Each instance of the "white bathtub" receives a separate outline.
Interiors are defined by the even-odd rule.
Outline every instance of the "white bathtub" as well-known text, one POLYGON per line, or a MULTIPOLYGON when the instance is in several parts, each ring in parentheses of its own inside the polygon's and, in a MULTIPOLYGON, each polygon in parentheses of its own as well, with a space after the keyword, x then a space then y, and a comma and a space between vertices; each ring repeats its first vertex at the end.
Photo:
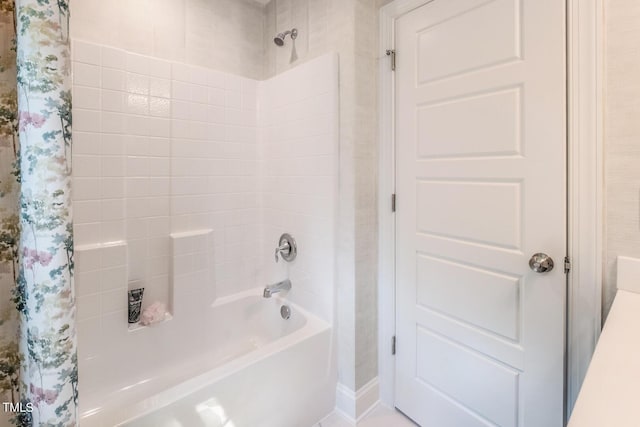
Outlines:
MULTIPOLYGON (((333 358, 332 337, 330 325, 298 307, 278 297, 266 299, 259 295, 260 289, 256 289, 216 301, 197 326, 202 339, 189 348, 187 342, 176 339, 175 345, 188 347, 175 350, 175 354, 189 355, 171 364, 166 364, 171 358, 162 357, 158 363, 164 364, 160 373, 149 378, 133 378, 130 384, 102 396, 92 395, 90 404, 82 405, 81 427, 101 426, 158 427, 310 427, 333 409, 335 402, 336 373, 333 358), (292 312, 290 319, 282 319, 279 308, 284 304, 290 305, 292 312)), ((180 328, 177 314, 175 319, 156 328, 180 328)), ((177 329, 166 333, 177 333, 177 329)))

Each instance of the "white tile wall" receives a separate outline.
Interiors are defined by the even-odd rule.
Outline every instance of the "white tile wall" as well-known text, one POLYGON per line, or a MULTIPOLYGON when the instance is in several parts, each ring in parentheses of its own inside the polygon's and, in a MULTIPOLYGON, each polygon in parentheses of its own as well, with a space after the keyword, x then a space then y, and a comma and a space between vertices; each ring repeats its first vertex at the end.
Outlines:
POLYGON ((75 40, 73 52, 74 80, 75 154, 74 189, 76 242, 81 245, 123 240, 128 241, 128 281, 140 281, 145 288, 145 307, 158 300, 169 305, 170 232, 180 232, 209 227, 218 235, 217 279, 221 296, 254 286, 257 267, 258 216, 256 187, 257 159, 257 81, 179 63, 173 63, 75 40), (231 257, 242 252, 244 257, 231 257))
POLYGON ((100 370, 90 368, 102 361, 105 349, 114 344, 104 339, 104 331, 109 328, 108 319, 118 315, 127 321, 127 246, 125 242, 120 241, 106 244, 86 245, 75 245, 75 283, 77 299, 77 329, 79 345, 78 352, 79 363, 82 374, 81 386, 83 391, 90 393, 100 387, 105 381, 100 370))
POLYGON ((260 89, 260 115, 261 133, 260 154, 261 164, 260 187, 262 214, 262 258, 266 282, 275 282, 289 276, 293 284, 289 297, 329 322, 333 322, 333 304, 335 280, 335 243, 338 183, 338 60, 336 54, 328 54, 262 83, 260 89), (298 244, 298 257, 291 264, 282 261, 278 264, 274 263, 273 252, 283 232, 292 233, 298 244))
POLYGON ((167 342, 197 326, 210 303, 217 298, 290 276, 293 282, 292 299, 332 322, 335 198, 337 193, 338 77, 337 57, 330 55, 264 83, 218 71, 155 59, 77 40, 73 42, 75 147, 73 187, 77 252, 79 341, 84 411, 103 397, 135 380, 155 375, 183 356, 167 342), (156 301, 165 302, 174 315, 173 319, 156 327, 129 331, 127 327, 127 288, 144 286, 143 308, 156 301), (292 232, 299 242, 300 257, 292 265, 274 264, 273 249, 281 232, 292 232), (157 355, 160 341, 164 350, 157 355))
POLYGON ((181 317, 190 316, 193 311, 193 301, 201 300, 212 301, 216 299, 216 288, 214 284, 214 253, 213 230, 209 229, 190 232, 171 234, 172 246, 172 284, 171 291, 172 309, 174 316, 181 317))

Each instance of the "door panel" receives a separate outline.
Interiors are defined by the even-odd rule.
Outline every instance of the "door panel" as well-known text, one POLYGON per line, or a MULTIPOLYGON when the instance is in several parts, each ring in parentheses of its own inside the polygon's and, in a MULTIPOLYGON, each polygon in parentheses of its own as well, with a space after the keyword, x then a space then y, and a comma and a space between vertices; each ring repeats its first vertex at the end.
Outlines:
POLYGON ((434 0, 396 20, 396 190, 398 201, 396 216, 396 297, 397 305, 396 406, 424 427, 508 426, 553 427, 563 424, 565 276, 561 266, 565 252, 566 148, 565 121, 564 4, 555 0, 434 0), (542 274, 529 270, 528 261, 535 252, 546 252, 556 261, 556 269, 542 274))

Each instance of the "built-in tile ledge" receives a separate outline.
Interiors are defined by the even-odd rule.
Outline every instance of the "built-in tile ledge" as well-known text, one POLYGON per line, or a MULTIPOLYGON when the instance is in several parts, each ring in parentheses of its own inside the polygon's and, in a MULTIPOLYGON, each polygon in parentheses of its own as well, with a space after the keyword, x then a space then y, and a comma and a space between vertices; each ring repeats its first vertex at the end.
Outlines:
POLYGON ((171 233, 170 236, 173 239, 177 239, 193 237, 207 235, 213 231, 214 230, 208 229, 203 229, 199 230, 187 231, 185 232, 171 233))
POLYGON ((129 332, 133 332, 143 330, 147 328, 150 328, 162 325, 164 323, 169 321, 173 319, 173 315, 170 313, 168 311, 165 315, 164 319, 158 322, 154 323, 150 325, 143 325, 138 322, 133 324, 129 324, 128 327, 129 332))

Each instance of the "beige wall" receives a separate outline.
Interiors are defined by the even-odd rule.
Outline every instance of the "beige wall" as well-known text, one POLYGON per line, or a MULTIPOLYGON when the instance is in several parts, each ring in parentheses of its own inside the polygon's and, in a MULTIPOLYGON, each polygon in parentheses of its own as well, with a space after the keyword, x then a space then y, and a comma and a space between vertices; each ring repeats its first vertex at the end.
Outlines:
POLYGON ((606 219, 603 312, 607 313, 615 294, 616 256, 621 255, 640 257, 640 2, 636 0, 605 0, 605 9, 605 158, 606 219))
POLYGON ((208 67, 256 79, 263 79, 263 38, 264 6, 252 0, 81 0, 73 2, 71 29, 73 38, 120 48, 130 52, 153 56, 158 58, 208 67))

